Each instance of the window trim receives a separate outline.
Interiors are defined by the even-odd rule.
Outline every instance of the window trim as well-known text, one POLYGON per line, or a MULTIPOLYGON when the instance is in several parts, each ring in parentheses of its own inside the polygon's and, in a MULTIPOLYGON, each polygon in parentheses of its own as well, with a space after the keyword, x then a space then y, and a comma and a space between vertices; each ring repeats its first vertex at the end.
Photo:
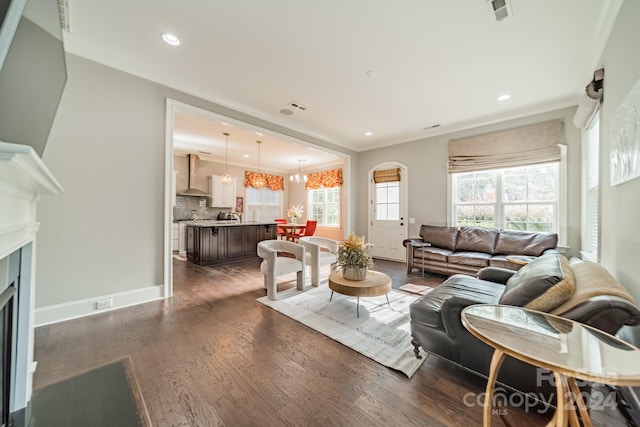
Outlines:
MULTIPOLYGON (((308 217, 312 220, 312 205, 314 205, 313 201, 313 193, 319 191, 325 192, 325 201, 326 199, 326 191, 336 189, 338 190, 338 223, 334 225, 335 224, 327 224, 323 222, 318 221, 317 226, 319 227, 335 229, 340 229, 342 226, 343 204, 342 197, 342 186, 337 186, 339 187, 335 187, 312 189, 307 190, 308 195, 307 202, 307 209, 309 213, 308 217)), ((326 209, 324 209, 324 221, 326 221, 326 209)), ((327 202, 323 203, 326 208, 327 202)))
MULTIPOLYGON (((567 148, 566 144, 559 144, 561 157, 559 162, 556 185, 558 189, 557 212, 556 213, 558 241, 557 247, 561 252, 565 252, 568 247, 567 241, 568 231, 567 215, 568 197, 568 189, 567 191, 568 181, 567 148)), ((455 217, 455 211, 453 207, 454 201, 454 197, 453 174, 447 173, 447 226, 455 226, 456 222, 455 217)), ((502 211, 501 202, 497 202, 496 218, 499 214, 501 220, 503 213, 502 211)))
POLYGON ((581 140, 582 142, 582 178, 581 193, 582 197, 581 206, 582 215, 581 220, 581 232, 582 236, 580 252, 581 258, 589 261, 598 262, 600 253, 599 249, 601 238, 600 234, 601 196, 601 171, 600 158, 602 146, 600 127, 601 122, 600 109, 597 108, 587 125, 582 130, 581 140), (596 198, 597 208, 595 221, 596 235, 595 249, 593 247, 593 238, 592 229, 594 225, 594 219, 590 217, 588 196, 589 190, 589 174, 590 170, 589 165, 591 163, 590 152, 590 134, 597 121, 598 127, 597 155, 595 162, 598 171, 598 180, 596 188, 596 198), (585 246, 586 240, 590 242, 585 246))
MULTIPOLYGON (((244 202, 244 214, 246 219, 253 218, 252 206, 278 206, 277 213, 274 218, 280 216, 283 209, 284 201, 284 196, 282 190, 273 190, 268 187, 265 187, 261 189, 257 189, 253 187, 245 187, 244 202), (279 194, 279 204, 269 205, 265 205, 264 203, 258 204, 251 204, 248 197, 250 191, 261 192, 265 191, 266 190, 279 194)), ((260 218, 263 214, 258 211, 257 216, 257 220, 267 220, 263 218, 260 218)))

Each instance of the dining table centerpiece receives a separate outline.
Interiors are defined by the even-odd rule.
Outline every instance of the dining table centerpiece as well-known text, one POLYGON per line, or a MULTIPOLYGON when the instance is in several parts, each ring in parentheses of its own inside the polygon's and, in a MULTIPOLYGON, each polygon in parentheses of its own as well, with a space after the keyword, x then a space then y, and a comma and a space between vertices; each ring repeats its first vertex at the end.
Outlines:
POLYGON ((353 232, 339 246, 336 268, 342 270, 344 278, 348 280, 365 280, 368 268, 373 268, 374 264, 370 250, 372 243, 365 243, 364 236, 360 237, 353 232))
POLYGON ((293 224, 297 223, 297 218, 301 217, 304 211, 302 204, 297 204, 299 205, 291 205, 288 210, 287 212, 287 216, 293 224))

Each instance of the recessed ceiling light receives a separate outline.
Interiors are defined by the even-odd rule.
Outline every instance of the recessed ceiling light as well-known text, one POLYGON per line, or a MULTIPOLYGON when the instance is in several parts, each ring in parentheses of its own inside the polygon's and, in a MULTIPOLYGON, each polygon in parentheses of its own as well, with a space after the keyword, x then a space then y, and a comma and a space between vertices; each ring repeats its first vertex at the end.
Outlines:
POLYGON ((173 46, 177 46, 180 45, 180 41, 177 36, 174 35, 169 33, 165 33, 163 34, 162 35, 162 39, 168 44, 173 46))
POLYGON ((286 115, 292 115, 293 113, 293 111, 288 109, 281 109, 280 112, 281 114, 286 115))
POLYGON ((374 134, 370 131, 366 131, 368 132, 365 132, 365 136, 371 136, 374 134))
POLYGON ((500 96, 496 99, 499 101, 504 101, 510 99, 511 96, 508 94, 504 94, 500 96))
POLYGON ((259 136, 263 136, 264 135, 260 132, 256 131, 255 134, 259 136))
POLYGON ((249 158, 249 155, 248 154, 244 154, 243 157, 244 158, 249 158))

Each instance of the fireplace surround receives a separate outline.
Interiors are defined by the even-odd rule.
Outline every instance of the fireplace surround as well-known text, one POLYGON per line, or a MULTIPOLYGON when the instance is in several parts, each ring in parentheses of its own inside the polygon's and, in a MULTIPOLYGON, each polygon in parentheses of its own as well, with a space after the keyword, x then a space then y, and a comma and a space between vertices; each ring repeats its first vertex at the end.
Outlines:
POLYGON ((36 364, 33 359, 35 266, 35 253, 36 235, 39 225, 36 219, 36 204, 41 195, 57 195, 62 193, 62 188, 36 153, 30 146, 0 142, 0 311, 0 335, 4 334, 1 369, 3 386, 2 405, 3 417, 26 408, 31 397, 33 372, 36 364))

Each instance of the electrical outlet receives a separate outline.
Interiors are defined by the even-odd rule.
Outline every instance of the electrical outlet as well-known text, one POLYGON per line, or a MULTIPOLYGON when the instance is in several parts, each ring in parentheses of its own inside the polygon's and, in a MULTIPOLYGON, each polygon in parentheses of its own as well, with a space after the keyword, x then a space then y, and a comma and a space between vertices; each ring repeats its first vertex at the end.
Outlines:
POLYGON ((110 307, 114 306, 113 305, 113 299, 108 299, 106 300, 98 301, 96 304, 96 309, 102 309, 110 307))
POLYGON ((409 223, 411 224, 415 224, 415 218, 409 218, 409 223))

